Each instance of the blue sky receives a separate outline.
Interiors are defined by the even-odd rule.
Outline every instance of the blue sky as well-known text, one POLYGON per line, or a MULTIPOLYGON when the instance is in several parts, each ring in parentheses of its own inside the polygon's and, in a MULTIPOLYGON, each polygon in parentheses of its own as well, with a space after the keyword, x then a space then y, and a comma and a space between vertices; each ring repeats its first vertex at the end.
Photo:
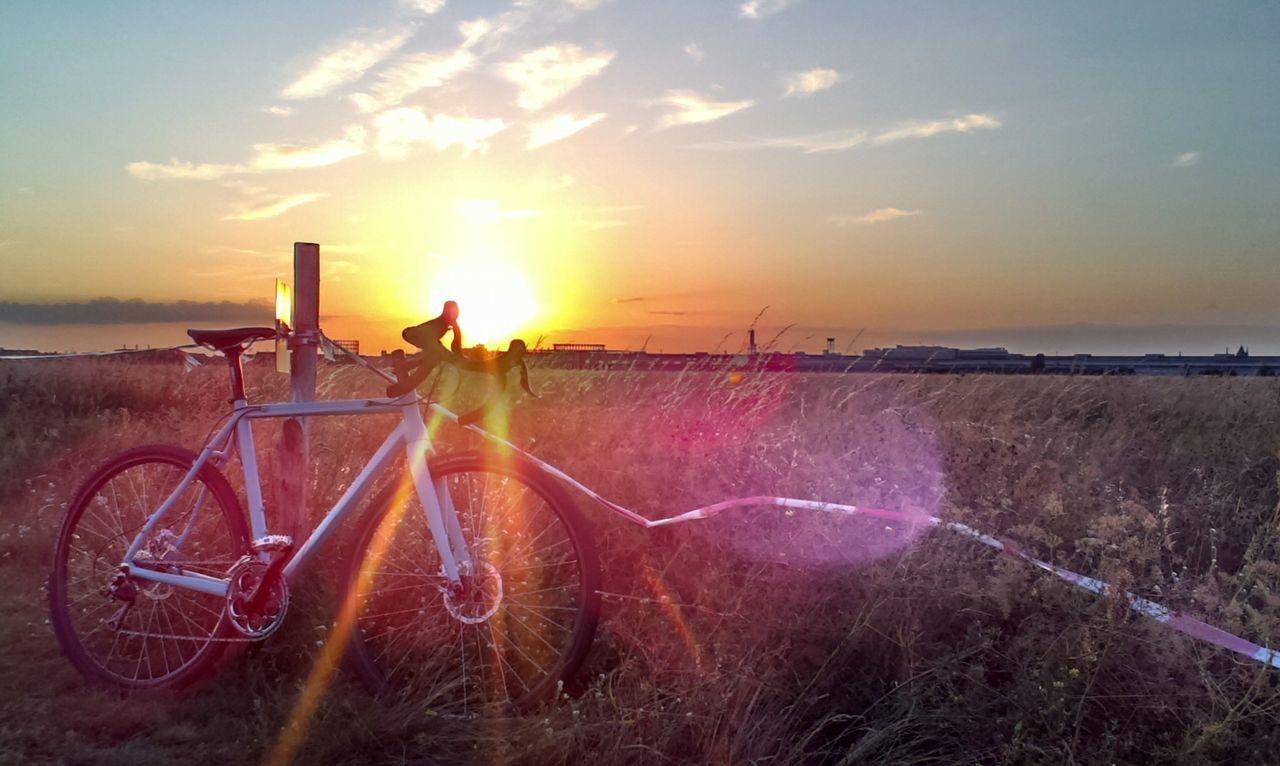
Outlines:
MULTIPOLYGON (((534 296, 538 310, 492 329, 624 347, 710 348, 764 311, 765 328, 792 327, 781 346, 816 350, 828 334, 857 343, 1000 342, 1022 351, 1213 351, 1232 343, 1278 354, 1280 102, 1280 8, 1271 3, 937 3, 537 1, 475 2, 5 4, 0 22, 0 345, 58 347, 181 342, 176 324, 51 324, 29 304, 136 298, 155 303, 267 300, 274 275, 288 275, 292 241, 319 241, 326 267, 323 309, 331 333, 389 345, 403 324, 431 312, 435 289, 502 270, 534 296)), ((500 315, 512 301, 482 294, 472 309, 500 315)))

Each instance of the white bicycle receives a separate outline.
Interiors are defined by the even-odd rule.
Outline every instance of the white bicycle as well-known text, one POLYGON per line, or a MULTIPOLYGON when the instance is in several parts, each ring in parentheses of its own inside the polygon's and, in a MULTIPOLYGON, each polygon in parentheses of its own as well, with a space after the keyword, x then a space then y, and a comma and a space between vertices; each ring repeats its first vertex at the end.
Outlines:
MULTIPOLYGON (((56 544, 49 594, 53 627, 64 655, 88 678, 131 689, 187 685, 207 673, 230 643, 262 640, 278 629, 287 614, 291 585, 316 550, 359 508, 366 505, 350 556, 348 586, 340 623, 351 663, 374 693, 423 700, 432 706, 470 713, 492 707, 527 709, 547 697, 580 664, 595 634, 599 608, 599 567, 589 526, 548 472, 519 454, 501 450, 435 455, 415 389, 436 362, 450 362, 492 374, 502 381, 518 366, 527 389, 523 342, 488 363, 474 363, 435 344, 403 366, 384 398, 302 403, 250 404, 244 392, 241 355, 253 342, 277 337, 271 327, 189 332, 194 341, 224 354, 231 370, 231 414, 197 453, 175 446, 145 445, 118 454, 90 476, 73 498, 56 544), (351 484, 301 544, 267 529, 251 424, 260 418, 395 415, 397 424, 351 484), (222 472, 238 457, 248 514, 222 472), (363 502, 387 473, 395 474, 369 503, 363 502)), ((459 417, 428 401, 427 406, 465 425, 479 421, 482 411, 459 417)), ((405 338, 425 343, 408 329, 405 338)))

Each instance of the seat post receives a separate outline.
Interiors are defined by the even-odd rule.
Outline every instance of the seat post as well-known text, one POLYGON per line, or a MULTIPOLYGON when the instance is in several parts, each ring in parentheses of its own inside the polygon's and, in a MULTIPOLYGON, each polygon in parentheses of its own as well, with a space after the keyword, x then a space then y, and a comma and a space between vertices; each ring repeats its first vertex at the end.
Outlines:
POLYGON ((241 356, 243 349, 239 347, 231 347, 224 350, 230 369, 232 397, 231 401, 233 405, 246 399, 244 386, 241 356))

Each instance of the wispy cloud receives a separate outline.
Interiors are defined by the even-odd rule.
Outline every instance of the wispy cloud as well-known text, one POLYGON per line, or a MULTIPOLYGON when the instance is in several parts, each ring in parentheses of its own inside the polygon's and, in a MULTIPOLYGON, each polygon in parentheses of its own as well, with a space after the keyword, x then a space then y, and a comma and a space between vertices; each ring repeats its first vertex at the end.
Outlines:
POLYGON ((406 97, 422 89, 442 86, 473 67, 477 57, 465 46, 446 53, 417 53, 402 58, 379 75, 379 82, 371 89, 373 93, 356 93, 349 97, 361 112, 369 113, 400 104, 406 97))
POLYGON ((700 62, 704 60, 705 56, 705 52, 699 44, 695 42, 690 42, 685 45, 683 49, 686 55, 696 62, 700 62))
POLYGON ((565 113, 552 116, 546 120, 528 125, 530 134, 527 148, 535 149, 565 139, 587 128, 605 118, 605 113, 598 113, 581 117, 571 113, 565 113))
POLYGON ((443 9, 446 4, 446 0, 401 0, 401 5, 412 10, 428 15, 434 14, 443 9))
POLYGON ((479 18, 461 25, 460 30, 477 48, 482 57, 497 51, 523 31, 531 32, 530 37, 543 37, 558 25, 568 22, 581 13, 590 11, 602 4, 601 0, 514 0, 506 10, 492 16, 479 18))
POLYGON ((959 133, 968 134, 980 129, 994 129, 1002 127, 1000 120, 989 114, 972 113, 959 117, 926 121, 909 121, 876 135, 871 142, 878 144, 884 144, 912 138, 925 138, 947 133, 959 133))
POLYGON ((370 69, 405 44, 412 35, 411 29, 366 31, 354 39, 346 40, 317 58, 307 70, 281 92, 283 98, 294 100, 308 99, 326 95, 339 86, 358 80, 370 69))
POLYGON ((925 138, 950 133, 971 133, 977 130, 999 128, 1002 124, 997 118, 984 114, 970 114, 962 117, 925 121, 904 122, 893 128, 874 134, 863 130, 851 129, 789 136, 767 137, 699 143, 696 148, 725 151, 743 151, 767 149, 788 149, 810 154, 850 150, 868 144, 883 145, 911 138, 925 138))
POLYGON ((195 321, 236 321, 248 319, 260 320, 270 316, 272 309, 268 303, 255 301, 241 302, 199 302, 193 301, 147 302, 137 299, 99 298, 80 302, 40 303, 0 302, 0 322, 40 325, 83 324, 126 324, 195 321))
POLYGON ((739 5, 739 12, 741 17, 749 19, 758 20, 775 14, 794 4, 796 0, 748 0, 739 5))
POLYGON ((141 180, 148 181, 181 179, 202 180, 215 180, 230 174, 244 171, 245 166, 232 164, 204 163, 196 163, 172 158, 166 163, 156 163, 148 161, 139 161, 128 163, 125 168, 129 174, 141 180))
POLYGON ((666 107, 667 112, 660 119, 657 126, 661 129, 681 125, 696 124, 713 122, 755 105, 755 100, 725 101, 716 101, 691 90, 671 90, 655 102, 666 107))
POLYGON ((891 221, 902 218, 920 215, 923 211, 918 209, 908 210, 891 207, 885 207, 860 216, 834 215, 829 218, 832 223, 842 228, 851 224, 866 225, 881 223, 891 221))
POLYGON ((375 120, 377 135, 376 143, 379 153, 385 157, 395 159, 404 157, 413 144, 426 143, 438 151, 442 151, 456 145, 461 147, 466 154, 487 150, 489 140, 509 126, 502 118, 485 119, 438 114, 429 118, 418 108, 402 107, 381 113, 375 120))
POLYGON ((463 22, 458 25, 458 31, 463 36, 463 41, 461 47, 468 49, 475 47, 482 39, 492 31, 493 27, 492 23, 487 19, 479 18, 474 20, 463 22))
POLYGON ((149 181, 182 179, 197 180, 216 180, 232 175, 327 166, 365 153, 366 130, 361 126, 351 126, 342 137, 325 143, 312 145, 275 143, 256 144, 253 148, 253 155, 246 163, 194 163, 173 158, 166 163, 143 161, 131 162, 126 165, 127 172, 140 180, 149 181))
POLYGON ((455 209, 459 216, 468 220, 489 223, 535 218, 543 215, 543 211, 527 209, 513 209, 505 208, 499 200, 477 199, 463 199, 456 202, 455 209))
POLYGON ((12 245, 16 244, 16 242, 12 240, 7 240, 3 241, 0 241, 0 249, 4 249, 12 245))
POLYGON ((275 116, 289 116, 294 114, 295 110, 293 107, 277 105, 269 105, 262 107, 261 112, 275 116))
POLYGON ((1198 151, 1190 151, 1179 154, 1174 159, 1172 164, 1176 167, 1189 167, 1200 164, 1202 154, 1198 151))
POLYGON ((225 216, 223 220, 253 221, 274 218, 296 207, 330 196, 326 193, 316 192, 309 192, 275 199, 271 201, 225 216))
POLYGON ((364 126, 352 126, 347 129, 344 137, 318 145, 282 144, 259 144, 254 146, 254 155, 250 162, 250 168, 255 171, 281 170, 320 167, 334 164, 364 153, 366 132, 364 126))
POLYGON ((527 53, 513 61, 500 65, 497 71, 504 78, 515 84, 521 90, 516 103, 521 109, 536 110, 553 103, 583 83, 587 78, 600 74, 616 56, 613 51, 604 50, 588 53, 577 45, 562 43, 547 46, 527 53))
POLYGON ((858 130, 847 130, 782 137, 771 137, 730 141, 722 141, 700 144, 698 148, 728 151, 741 151, 763 149, 788 149, 810 154, 850 150, 867 142, 869 133, 858 130))
POLYGON ((830 88, 839 82, 839 74, 836 70, 827 68, 816 68, 806 71, 790 75, 785 80, 785 89, 784 96, 788 97, 799 96, 804 97, 830 88))

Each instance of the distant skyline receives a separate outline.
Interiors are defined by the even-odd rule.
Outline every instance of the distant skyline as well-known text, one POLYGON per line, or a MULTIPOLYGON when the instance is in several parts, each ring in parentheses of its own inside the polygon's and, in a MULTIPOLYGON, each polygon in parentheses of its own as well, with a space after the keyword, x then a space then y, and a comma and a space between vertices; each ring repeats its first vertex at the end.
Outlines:
POLYGON ((319 241, 324 267, 321 320, 331 337, 359 337, 367 349, 400 347, 399 328, 435 314, 441 295, 462 296, 462 327, 489 344, 509 336, 672 351, 738 349, 757 314, 762 343, 782 331, 777 349, 817 352, 833 336, 838 350, 897 344, 1000 345, 1017 352, 1210 354, 1245 344, 1256 354, 1280 354, 1280 100, 1268 95, 1280 78, 1280 7, 1272 3, 859 3, 771 0, 684 3, 628 0, 406 1, 333 2, 255 5, 179 2, 156 5, 16 2, 0 10, 0 346, 85 350, 185 343, 182 327, 252 323, 278 275, 290 279, 293 241, 319 241))

